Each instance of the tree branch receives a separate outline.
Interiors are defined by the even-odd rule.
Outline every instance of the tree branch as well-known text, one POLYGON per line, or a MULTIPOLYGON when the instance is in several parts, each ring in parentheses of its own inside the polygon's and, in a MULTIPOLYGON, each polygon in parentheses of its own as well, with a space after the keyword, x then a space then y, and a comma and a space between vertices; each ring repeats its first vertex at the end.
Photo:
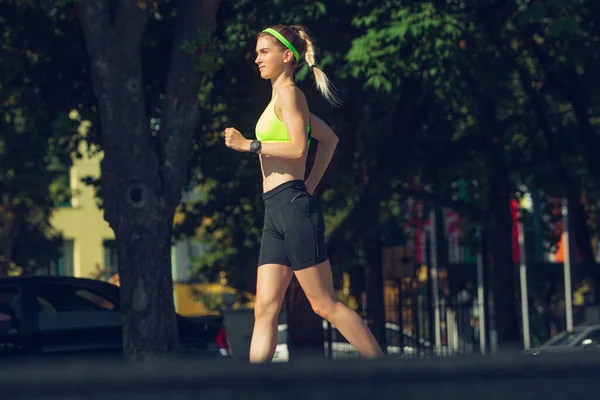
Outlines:
POLYGON ((178 11, 178 19, 173 48, 170 61, 168 79, 166 86, 164 126, 161 139, 162 161, 162 178, 167 197, 175 204, 179 201, 185 176, 184 168, 178 166, 186 165, 191 153, 189 148, 194 131, 198 124, 200 117, 198 95, 203 75, 196 69, 199 56, 186 53, 182 50, 182 46, 185 42, 194 40, 200 30, 212 34, 216 28, 216 16, 221 0, 180 0, 178 11))

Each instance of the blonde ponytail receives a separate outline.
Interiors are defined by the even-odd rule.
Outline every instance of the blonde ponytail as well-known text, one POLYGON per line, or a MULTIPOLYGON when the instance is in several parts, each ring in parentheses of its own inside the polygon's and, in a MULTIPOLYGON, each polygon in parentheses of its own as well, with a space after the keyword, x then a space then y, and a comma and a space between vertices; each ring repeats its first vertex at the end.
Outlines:
POLYGON ((321 69, 316 66, 315 52, 315 48, 305 28, 300 26, 294 26, 299 35, 306 44, 305 59, 307 63, 312 70, 315 76, 315 80, 317 88, 327 102, 334 106, 341 106, 342 102, 337 95, 335 88, 325 73, 321 69))

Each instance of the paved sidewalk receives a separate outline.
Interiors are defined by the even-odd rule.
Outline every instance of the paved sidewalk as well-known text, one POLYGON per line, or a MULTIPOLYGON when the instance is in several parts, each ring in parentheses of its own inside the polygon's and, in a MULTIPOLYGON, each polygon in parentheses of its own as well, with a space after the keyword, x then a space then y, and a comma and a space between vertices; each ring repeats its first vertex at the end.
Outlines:
POLYGON ((296 399, 370 399, 451 400, 458 399, 515 400, 519 399, 570 400, 598 399, 598 383, 600 379, 600 353, 590 352, 585 354, 536 357, 522 355, 418 360, 406 360, 390 357, 380 360, 305 360, 283 364, 251 365, 234 360, 194 361, 158 361, 141 364, 106 362, 97 363, 74 362, 7 365, 5 359, 0 366, 0 399, 193 399, 283 399, 287 400, 296 399))

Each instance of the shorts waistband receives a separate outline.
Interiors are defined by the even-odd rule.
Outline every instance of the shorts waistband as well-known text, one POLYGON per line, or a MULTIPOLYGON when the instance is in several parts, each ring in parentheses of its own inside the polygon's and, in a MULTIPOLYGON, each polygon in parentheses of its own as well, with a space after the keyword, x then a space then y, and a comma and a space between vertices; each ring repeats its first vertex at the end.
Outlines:
POLYGON ((295 189, 299 190, 306 191, 305 182, 302 180, 292 180, 283 183, 268 191, 263 193, 263 202, 275 196, 285 190, 291 189, 295 189))

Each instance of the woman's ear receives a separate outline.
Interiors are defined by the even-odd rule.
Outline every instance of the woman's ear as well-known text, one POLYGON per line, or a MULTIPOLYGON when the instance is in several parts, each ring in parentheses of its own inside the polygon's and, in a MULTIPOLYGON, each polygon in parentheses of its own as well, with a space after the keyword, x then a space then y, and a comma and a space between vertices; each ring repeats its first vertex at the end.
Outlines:
POLYGON ((290 63, 294 59, 294 55, 291 50, 287 49, 284 52, 284 56, 283 61, 286 63, 290 63))

